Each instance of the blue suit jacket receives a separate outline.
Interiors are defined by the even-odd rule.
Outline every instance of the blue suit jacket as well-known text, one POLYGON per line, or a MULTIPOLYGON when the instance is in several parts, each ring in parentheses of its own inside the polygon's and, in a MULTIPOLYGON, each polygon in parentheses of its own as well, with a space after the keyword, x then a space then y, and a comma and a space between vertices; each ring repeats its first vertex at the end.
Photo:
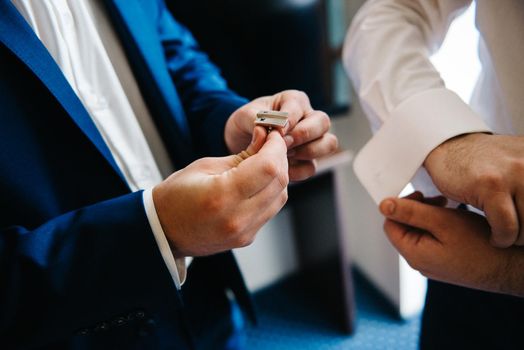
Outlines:
MULTIPOLYGON (((177 344, 177 348, 185 349, 180 313, 180 299, 158 250, 145 214, 140 193, 131 193, 108 149, 86 111, 54 61, 28 25, 8 0, 0 1, 0 348, 72 347, 85 348, 162 348, 161 344, 177 344), (159 322, 156 340, 140 340, 144 323, 159 322)), ((181 168, 197 157, 226 153, 223 131, 227 117, 246 101, 229 90, 217 70, 199 50, 192 36, 170 16, 162 0, 105 0, 109 14, 122 42, 148 107, 177 168, 181 168)))

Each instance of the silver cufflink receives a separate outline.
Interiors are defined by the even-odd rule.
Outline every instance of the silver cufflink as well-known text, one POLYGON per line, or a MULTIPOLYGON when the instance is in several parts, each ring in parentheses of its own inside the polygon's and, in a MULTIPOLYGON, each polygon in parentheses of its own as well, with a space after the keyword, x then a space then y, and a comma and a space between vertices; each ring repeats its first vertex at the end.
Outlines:
POLYGON ((279 111, 269 111, 266 110, 257 112, 257 116, 255 121, 255 125, 265 126, 270 132, 274 128, 282 128, 286 126, 288 122, 288 113, 279 111))

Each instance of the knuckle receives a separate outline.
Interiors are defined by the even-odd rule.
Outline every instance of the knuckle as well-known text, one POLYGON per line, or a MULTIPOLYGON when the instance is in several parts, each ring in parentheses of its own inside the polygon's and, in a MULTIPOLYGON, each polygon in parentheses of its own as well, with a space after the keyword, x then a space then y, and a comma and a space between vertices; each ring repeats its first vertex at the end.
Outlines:
POLYGON ((499 191, 503 189, 504 185, 504 179, 501 173, 496 171, 488 171, 481 174, 478 179, 479 185, 485 188, 492 190, 499 191))
POLYGON ((298 143, 301 144, 307 142, 310 138, 311 131, 307 128, 302 128, 298 130, 297 129, 295 137, 298 139, 298 143))
POLYGON ((290 89, 292 90, 288 90, 289 94, 296 98, 309 100, 308 96, 307 95, 304 91, 296 89, 290 89))
POLYGON ((289 174, 287 173, 281 172, 278 176, 278 180, 281 185, 281 186, 283 189, 287 187, 289 184, 289 174))
POLYGON ((523 175, 524 175, 524 159, 520 158, 516 158, 512 160, 511 165, 512 173, 523 175))
POLYGON ((235 243, 236 247, 240 248, 245 247, 251 245, 254 241, 256 236, 252 235, 244 234, 246 235, 241 235, 237 238, 235 243))
POLYGON ((423 276, 427 278, 431 278, 433 277, 429 270, 428 270, 424 268, 421 267, 417 268, 413 268, 416 270, 423 276))
POLYGON ((286 190, 282 192, 281 197, 281 206, 285 205, 287 202, 289 197, 287 189, 286 190))
POLYGON ((225 219, 223 223, 223 230, 227 236, 236 236, 240 234, 243 230, 243 226, 240 220, 236 218, 232 217, 225 219))
POLYGON ((424 273, 422 272, 425 271, 425 267, 420 260, 413 257, 408 257, 408 259, 405 255, 404 257, 408 264, 411 268, 420 272, 420 273, 424 273))
POLYGON ((333 134, 328 134, 328 149, 330 153, 332 153, 336 151, 338 149, 339 145, 338 138, 333 134))
POLYGON ((204 200, 203 207, 204 205, 204 210, 209 213, 217 213, 222 211, 224 207, 224 201, 222 196, 207 196, 204 200))
POLYGON ((274 161, 268 160, 263 164, 262 169, 262 171, 267 175, 271 177, 275 177, 279 174, 279 170, 277 165, 274 161))
POLYGON ((331 121, 329 116, 324 112, 320 111, 319 114, 320 121, 322 129, 322 130, 326 131, 330 129, 331 127, 331 121))
POLYGON ((308 177, 312 176, 316 173, 317 169, 317 162, 314 160, 310 162, 308 167, 306 169, 306 173, 308 176, 308 177))

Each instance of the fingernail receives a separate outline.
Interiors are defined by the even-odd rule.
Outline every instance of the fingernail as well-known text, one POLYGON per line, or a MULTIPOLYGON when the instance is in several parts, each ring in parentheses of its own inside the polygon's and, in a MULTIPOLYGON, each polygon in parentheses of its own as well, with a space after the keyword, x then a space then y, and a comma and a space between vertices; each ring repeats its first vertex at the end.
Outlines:
POLYGON ((286 135, 285 137, 284 135, 284 140, 286 144, 286 145, 288 148, 293 144, 294 140, 294 138, 290 135, 286 135))
POLYGON ((383 215, 390 216, 394 214, 396 207, 396 205, 394 201, 392 200, 386 200, 382 202, 380 206, 380 211, 381 211, 383 215))

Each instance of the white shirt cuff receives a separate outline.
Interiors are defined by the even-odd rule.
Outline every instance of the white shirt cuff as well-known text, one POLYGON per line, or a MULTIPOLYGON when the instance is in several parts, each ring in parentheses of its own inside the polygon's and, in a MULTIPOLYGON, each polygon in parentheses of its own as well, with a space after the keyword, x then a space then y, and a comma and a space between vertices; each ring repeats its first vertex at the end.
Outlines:
POLYGON ((152 189, 143 190, 143 201, 147 217, 160 252, 171 275, 177 289, 180 289, 186 279, 187 274, 186 259, 184 258, 175 258, 168 242, 165 234, 160 223, 154 203, 152 193, 152 189))
POLYGON ((410 181, 431 151, 446 140, 462 134, 477 132, 490 132, 490 128, 457 95, 449 90, 439 88, 421 93, 407 99, 394 109, 389 117, 370 141, 364 146, 355 159, 354 168, 356 175, 377 204, 387 197, 398 196, 402 190, 410 181))

